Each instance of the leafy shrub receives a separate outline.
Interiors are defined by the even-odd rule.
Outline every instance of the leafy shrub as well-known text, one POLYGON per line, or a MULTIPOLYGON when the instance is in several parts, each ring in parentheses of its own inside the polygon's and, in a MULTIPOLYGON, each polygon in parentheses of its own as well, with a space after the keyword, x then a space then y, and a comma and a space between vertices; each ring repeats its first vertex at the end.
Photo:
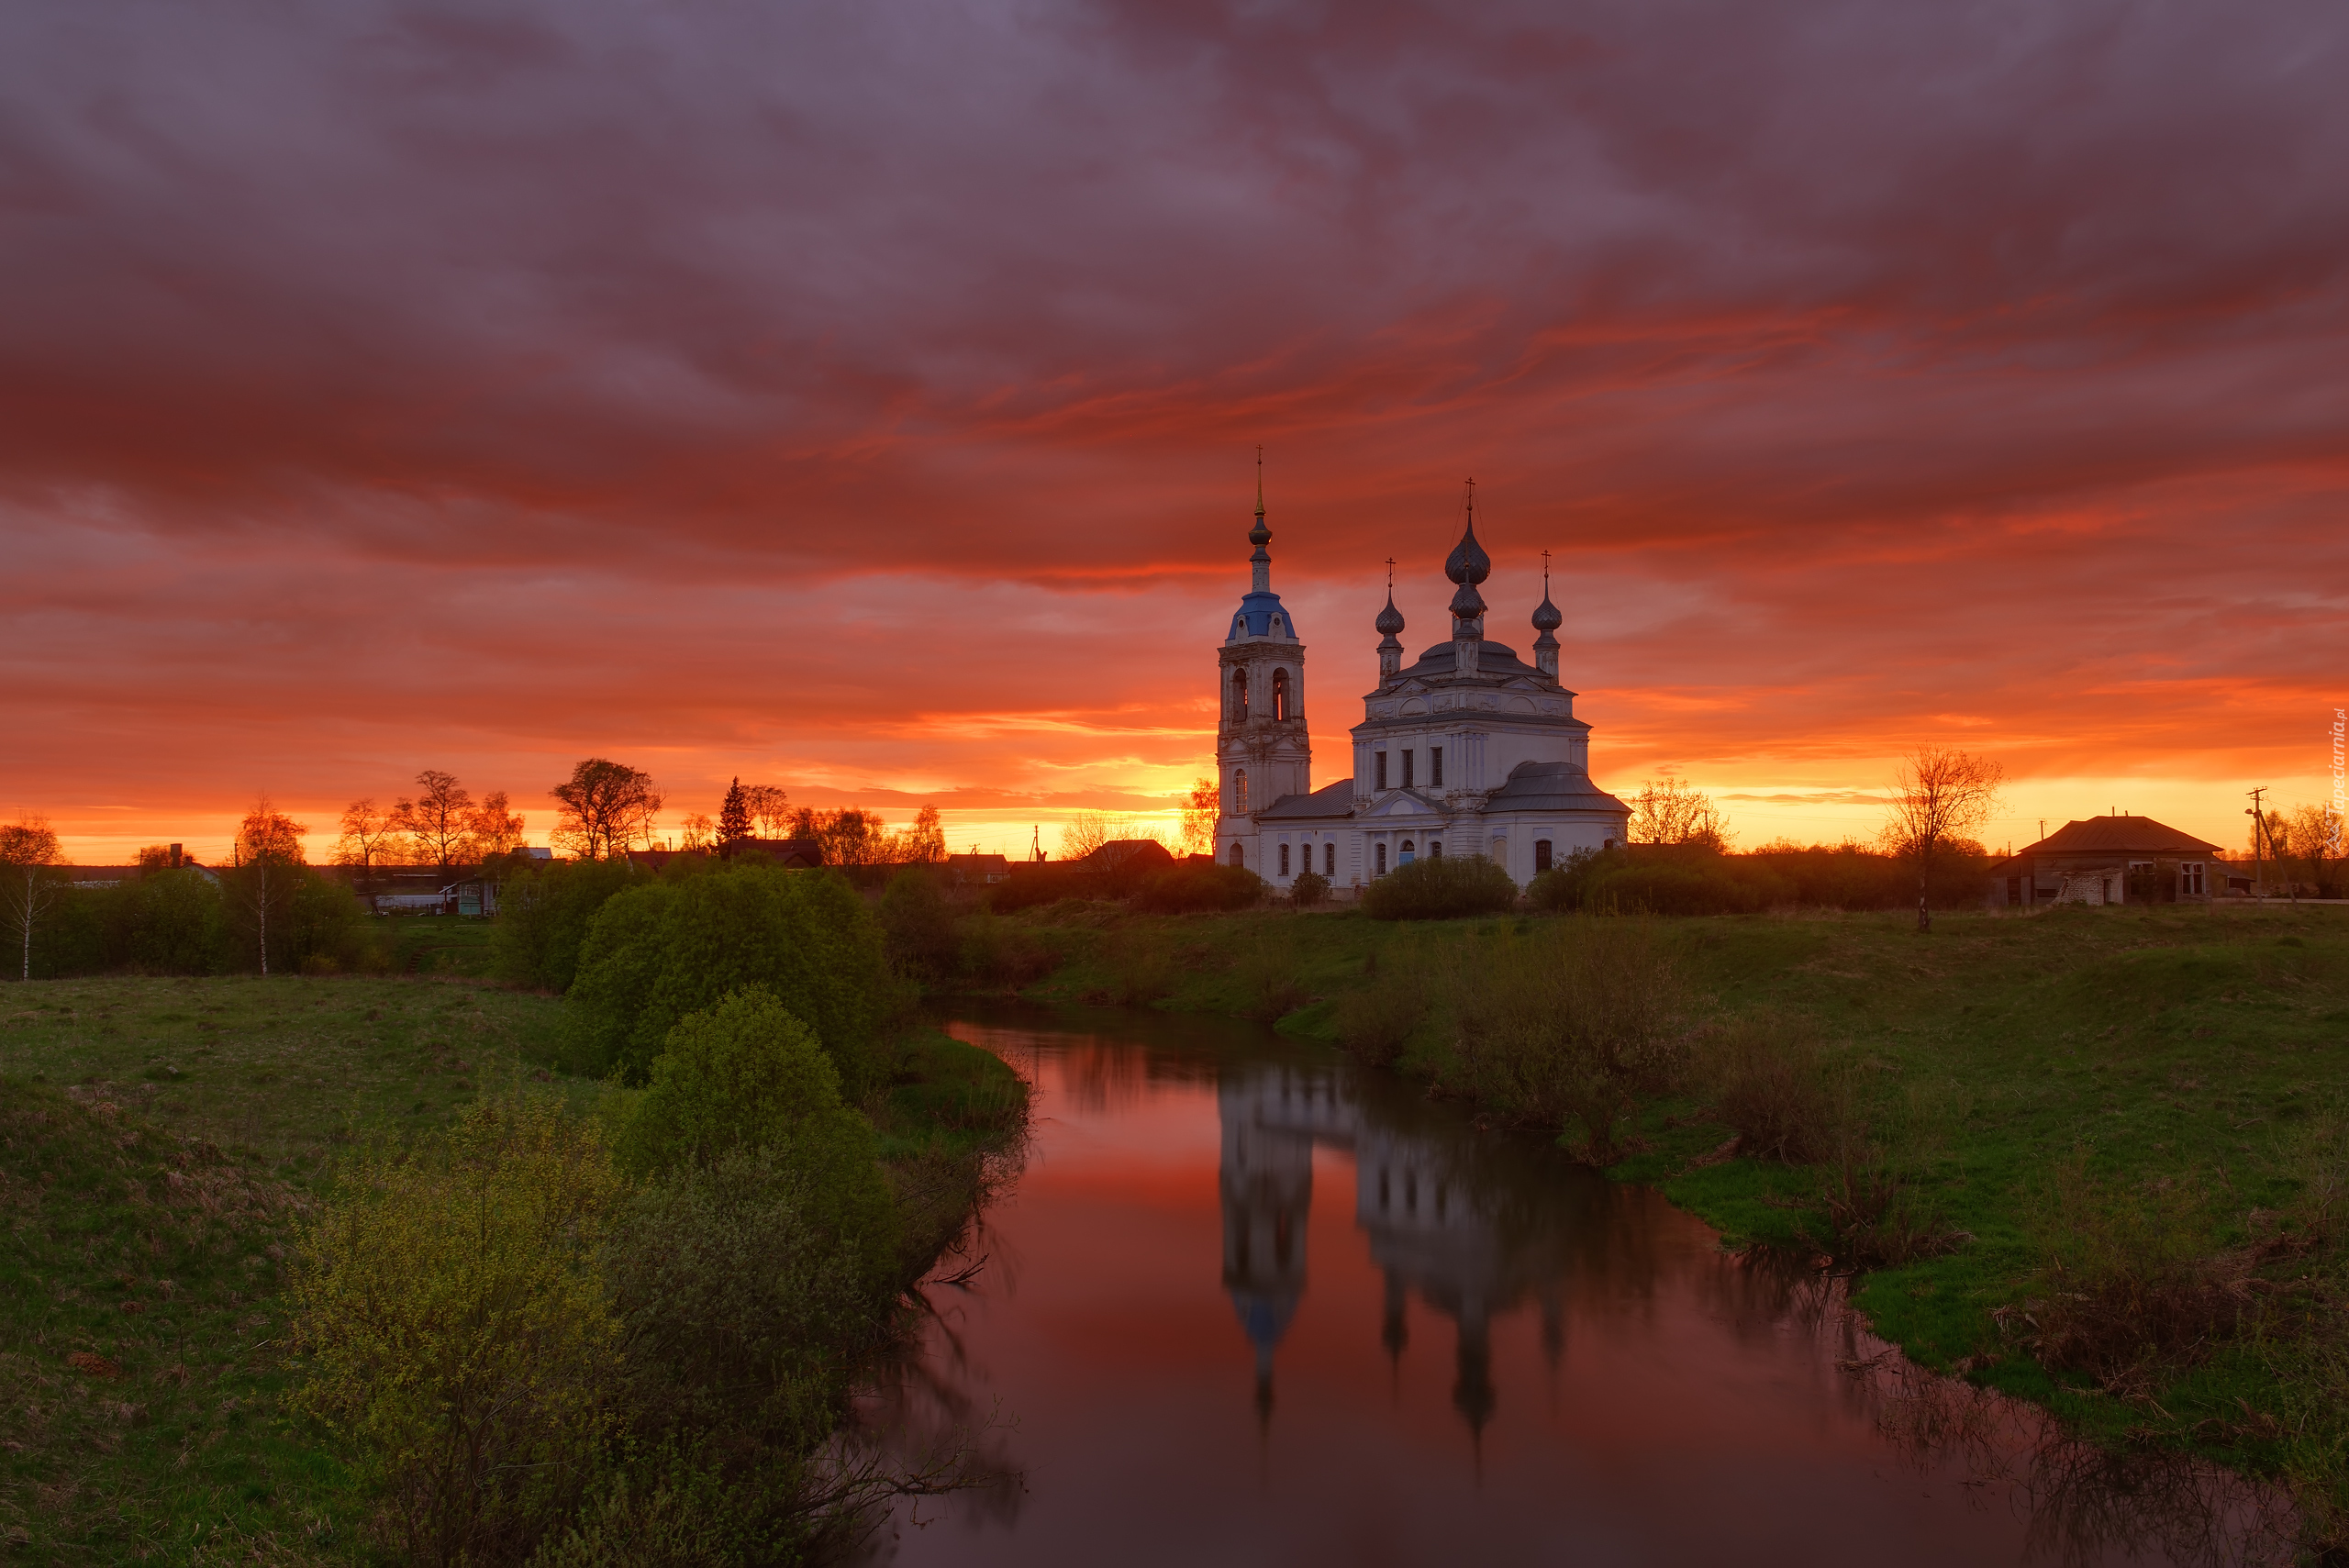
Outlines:
POLYGON ((1362 895, 1362 908, 1372 917, 1385 920, 1444 918, 1508 912, 1515 907, 1520 890, 1504 868, 1478 855, 1424 857, 1372 882, 1362 895))
POLYGON ((985 895, 987 906, 996 913, 1007 914, 1053 903, 1065 898, 1089 898, 1097 893, 1092 881, 1077 864, 1056 863, 1016 865, 1005 880, 988 888, 985 895))
POLYGON ((1264 898, 1269 888, 1263 878, 1245 867, 1188 862, 1157 871, 1142 880, 1132 899, 1136 907, 1148 912, 1174 914, 1235 911, 1254 906, 1264 898))
POLYGON ((619 1166, 633 1176, 656 1177, 687 1168, 712 1169, 732 1150, 769 1150, 799 1177, 794 1198, 828 1238, 862 1254, 876 1284, 888 1273, 894 1244, 892 1217, 870 1123, 842 1102, 836 1068, 813 1034, 769 992, 752 987, 728 994, 715 1008, 683 1018, 671 1030, 651 1066, 650 1082, 615 1140, 619 1166))
POLYGON ((1673 1028, 1684 990, 1680 976, 1642 921, 1583 917, 1544 927, 1527 938, 1505 931, 1493 943, 1462 950, 1447 984, 1458 1028, 1460 1070, 1472 1092, 1506 1111, 1565 1133, 1581 1129, 1580 1145, 1593 1163, 1611 1163, 1619 1151, 1618 1129, 1635 1091, 1670 1089, 1684 1068, 1673 1028))
POLYGON ((1235 976, 1241 996, 1243 1015, 1266 1022, 1273 1022, 1306 1002, 1307 991, 1297 977, 1301 955, 1293 923, 1284 919, 1262 924, 1235 965, 1235 976))
POLYGON ((996 916, 992 910, 983 906, 963 917, 957 928, 962 973, 977 985, 1019 989, 1042 977, 1058 965, 1055 954, 1028 931, 996 916))
POLYGON ((503 886, 491 945, 498 975, 513 984, 560 993, 568 990, 576 975, 581 951, 594 918, 609 898, 642 878, 630 862, 618 860, 548 863, 510 878, 503 886))
POLYGON ((306 1355, 306 1379, 294 1404, 369 1454, 384 1495, 383 1529, 404 1561, 436 1563, 518 1562, 574 1507, 594 1476, 621 1386, 619 1331, 594 1262, 618 1185, 593 1127, 548 1104, 491 1102, 478 1104, 449 1137, 445 1156, 364 1161, 308 1231, 294 1290, 295 1343, 306 1355))
POLYGON ((640 1082, 671 1029, 687 1015, 711 1007, 729 992, 746 985, 763 985, 815 1033, 839 1073, 844 1097, 860 1099, 873 1079, 872 1041, 896 995, 879 929, 852 887, 827 873, 742 867, 700 874, 679 882, 641 883, 613 895, 595 916, 568 997, 593 1065, 640 1082))
POLYGON ((1162 933, 1130 928, 1112 933, 1104 945, 1104 958, 1110 975, 1110 995, 1119 1006, 1143 1006, 1170 995, 1175 987, 1180 974, 1175 953, 1162 933))
POLYGON ((1429 1011, 1430 977, 1416 951, 1389 949, 1382 964, 1375 953, 1368 984, 1340 994, 1332 1007, 1332 1021, 1340 1040, 1350 1052, 1373 1066, 1390 1066, 1429 1011))
POLYGON ((1595 879, 1624 863, 1624 851, 1618 847, 1600 850, 1584 848, 1574 851, 1564 862, 1536 875, 1526 890, 1526 898, 1532 906, 1553 914, 1590 908, 1589 893, 1595 879))
POLYGON ((204 974, 217 972, 225 963, 227 934, 220 888, 201 871, 182 869, 150 872, 118 888, 104 891, 110 906, 106 911, 106 961, 111 964, 153 974, 204 974))
POLYGON ((1298 908, 1308 908, 1320 904, 1328 895, 1330 888, 1329 879, 1308 869, 1300 873, 1293 880, 1291 890, 1292 900, 1298 908))
POLYGON ((1701 1047, 1719 1117, 1738 1134, 1742 1153, 1799 1165, 1815 1163, 1833 1158, 1853 1135, 1847 1095, 1828 1078, 1813 1023, 1765 1011, 1742 1015, 1707 1034, 1701 1047))
POLYGON ((940 979, 951 975, 958 966, 960 946, 954 913, 934 872, 916 868, 900 871, 890 880, 879 904, 878 916, 891 964, 902 974, 922 979, 940 979))

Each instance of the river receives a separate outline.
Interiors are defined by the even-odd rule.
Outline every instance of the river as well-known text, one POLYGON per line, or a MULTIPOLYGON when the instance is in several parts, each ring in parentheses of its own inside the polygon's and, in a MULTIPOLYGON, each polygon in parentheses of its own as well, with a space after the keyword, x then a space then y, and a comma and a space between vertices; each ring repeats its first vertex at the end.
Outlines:
POLYGON ((1609 1183, 1532 1139, 1488 1130, 1394 1078, 1243 1024, 1149 1014, 970 1007, 952 1014, 948 1030, 1008 1060, 1037 1091, 1025 1164, 951 1267, 974 1273, 925 1289, 934 1312, 902 1382, 876 1403, 876 1420, 971 1433, 998 1479, 988 1488, 903 1502, 873 1544, 876 1558, 903 1565, 1220 1564, 1951 1564, 2219 1562, 2265 1558, 2255 1500, 2224 1476, 2152 1459, 2124 1464, 2060 1440, 2031 1410, 1909 1368, 1842 1306, 1839 1283, 1812 1270, 1725 1254, 1715 1233, 1650 1190, 1609 1183))

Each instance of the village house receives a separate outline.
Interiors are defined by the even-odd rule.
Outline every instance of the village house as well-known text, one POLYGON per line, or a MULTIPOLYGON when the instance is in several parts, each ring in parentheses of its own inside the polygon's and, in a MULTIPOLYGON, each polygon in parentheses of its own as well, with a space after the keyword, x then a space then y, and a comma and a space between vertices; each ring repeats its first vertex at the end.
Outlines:
POLYGON ((2061 903, 2094 905, 2196 902, 2228 894, 2231 868, 2212 844, 2144 817, 2119 814, 2072 821, 1991 868, 1988 901, 1992 906, 2034 906, 2061 903))

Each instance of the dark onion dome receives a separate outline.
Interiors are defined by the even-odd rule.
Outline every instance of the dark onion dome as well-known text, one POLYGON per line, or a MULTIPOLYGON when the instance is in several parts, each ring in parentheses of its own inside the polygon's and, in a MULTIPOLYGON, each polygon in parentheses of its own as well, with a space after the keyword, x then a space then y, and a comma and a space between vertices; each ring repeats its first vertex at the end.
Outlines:
POLYGON ((1462 539, 1446 561, 1445 570, 1447 577, 1456 584, 1480 584, 1490 574, 1491 560, 1475 538, 1472 519, 1468 524, 1462 539))
POLYGON ((1477 590, 1472 584, 1463 583, 1451 602, 1450 612, 1456 619, 1473 620, 1482 617, 1487 606, 1477 590))
POLYGON ((1261 550, 1268 543, 1271 533, 1264 521, 1264 513, 1260 508, 1255 515, 1255 523, 1248 536, 1250 541, 1261 550))
POLYGON ((1386 604, 1375 621, 1375 628, 1386 637, 1396 637, 1405 629, 1405 619, 1394 603, 1390 590, 1386 604))
POLYGON ((1545 633, 1553 632, 1563 624, 1563 614, 1552 602, 1545 588, 1544 598, 1533 613, 1531 618, 1531 625, 1539 631, 1545 633))

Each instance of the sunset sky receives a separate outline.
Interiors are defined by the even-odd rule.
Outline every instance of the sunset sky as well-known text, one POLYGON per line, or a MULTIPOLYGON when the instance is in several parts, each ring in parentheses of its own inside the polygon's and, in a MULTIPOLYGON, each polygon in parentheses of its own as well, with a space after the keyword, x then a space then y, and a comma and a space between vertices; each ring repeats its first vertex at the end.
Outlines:
POLYGON ((1021 851, 1078 807, 1158 813, 1211 764, 1216 647, 1245 582, 1255 447, 1264 446, 1275 580, 1304 634, 1317 784, 1345 775, 1390 555, 1413 653, 1439 639, 1463 478, 1476 478, 1493 637, 1525 652, 1546 548, 1598 783, 1622 795, 1669 773, 1717 795, 1743 844, 1870 834, 1899 752, 1926 740, 1987 752, 2011 775, 1994 844, 2116 806, 2241 846, 2245 790, 2329 800, 2349 574, 2349 16, 2334 4, 1243 4, 276 3, 102 3, 0 10, 0 815, 45 814, 84 862, 168 839, 224 857, 233 818, 262 792, 310 824, 318 859, 346 800, 398 795, 425 766, 511 795, 543 843, 550 786, 591 753, 650 770, 678 819, 741 775, 815 806, 942 806, 952 846, 1021 851))

